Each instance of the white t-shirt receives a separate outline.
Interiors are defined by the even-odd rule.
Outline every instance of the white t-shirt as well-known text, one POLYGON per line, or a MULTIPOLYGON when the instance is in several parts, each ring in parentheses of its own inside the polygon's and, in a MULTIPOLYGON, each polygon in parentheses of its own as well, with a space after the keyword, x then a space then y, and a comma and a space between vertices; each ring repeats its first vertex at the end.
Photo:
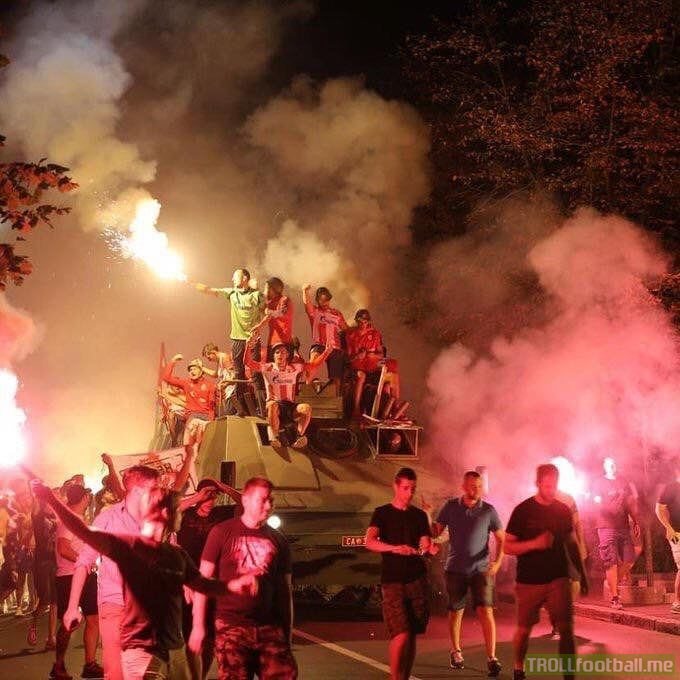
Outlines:
POLYGON ((58 524, 56 532, 56 563, 57 567, 56 576, 72 576, 75 570, 76 562, 68 560, 59 553, 58 545, 61 539, 65 539, 70 542, 72 549, 78 554, 84 545, 83 541, 75 536, 71 531, 66 528, 61 520, 58 524))

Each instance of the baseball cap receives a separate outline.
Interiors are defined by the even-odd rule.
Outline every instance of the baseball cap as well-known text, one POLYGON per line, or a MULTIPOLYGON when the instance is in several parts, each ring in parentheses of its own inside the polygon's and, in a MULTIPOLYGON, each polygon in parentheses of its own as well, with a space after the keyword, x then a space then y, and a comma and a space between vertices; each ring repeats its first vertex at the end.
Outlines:
POLYGON ((75 505, 81 501, 86 495, 91 494, 91 489, 83 487, 79 485, 75 484, 69 484, 66 488, 65 492, 67 503, 70 507, 71 506, 75 505))

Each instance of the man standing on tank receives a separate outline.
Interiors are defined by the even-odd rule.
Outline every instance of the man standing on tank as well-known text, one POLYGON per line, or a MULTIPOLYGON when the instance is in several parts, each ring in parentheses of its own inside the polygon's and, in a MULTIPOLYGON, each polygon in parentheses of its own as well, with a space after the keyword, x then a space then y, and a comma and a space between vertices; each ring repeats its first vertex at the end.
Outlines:
MULTIPOLYGON (((213 288, 201 283, 190 283, 197 291, 228 299, 230 306, 230 314, 231 322, 230 337, 232 341, 232 356, 236 380, 245 380, 246 376, 244 359, 246 348, 246 343, 253 329, 262 319, 266 303, 265 297, 261 291, 257 290, 257 282, 251 278, 248 269, 240 268, 234 271, 232 278, 233 287, 213 288)), ((244 383, 237 383, 236 393, 241 403, 244 392, 244 383)), ((259 360, 259 346, 254 351, 253 359, 259 360)))

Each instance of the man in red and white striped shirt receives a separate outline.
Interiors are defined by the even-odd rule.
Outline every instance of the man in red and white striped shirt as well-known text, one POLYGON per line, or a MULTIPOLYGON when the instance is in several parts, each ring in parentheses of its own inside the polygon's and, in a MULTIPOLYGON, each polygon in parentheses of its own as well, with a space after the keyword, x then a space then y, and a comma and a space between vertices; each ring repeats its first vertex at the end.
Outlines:
POLYGON ((312 335, 312 342, 310 353, 313 362, 326 346, 330 346, 332 350, 328 356, 327 362, 328 378, 335 384, 338 391, 345 370, 345 354, 342 348, 341 335, 348 327, 342 312, 330 306, 332 296, 328 288, 319 286, 315 295, 316 305, 312 304, 309 295, 311 284, 303 286, 303 302, 311 325, 312 335))
POLYGON ((282 421, 295 420, 297 427, 297 438, 292 446, 297 449, 304 448, 307 444, 305 432, 311 420, 312 414, 311 405, 304 403, 295 403, 298 382, 302 374, 313 369, 324 361, 333 350, 332 346, 326 345, 324 352, 308 363, 289 363, 289 350, 287 344, 279 343, 272 347, 274 362, 259 362, 254 360, 249 350, 255 344, 257 337, 254 332, 247 341, 246 350, 246 365, 253 371, 260 372, 264 379, 266 391, 266 407, 270 444, 275 447, 281 447, 279 435, 282 421))

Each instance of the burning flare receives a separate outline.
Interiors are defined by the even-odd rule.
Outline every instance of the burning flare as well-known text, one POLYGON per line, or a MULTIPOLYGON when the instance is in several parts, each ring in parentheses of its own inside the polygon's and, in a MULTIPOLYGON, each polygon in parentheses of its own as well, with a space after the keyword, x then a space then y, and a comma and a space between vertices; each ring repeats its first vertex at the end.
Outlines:
POLYGON ((582 475, 580 475, 571 461, 563 456, 558 456, 553 458, 549 461, 559 469, 559 478, 558 489, 563 492, 568 494, 575 498, 587 496, 587 491, 585 481, 582 475))
POLYGON ((130 226, 130 235, 122 238, 120 245, 122 254, 126 257, 134 258, 145 262, 160 278, 184 281, 187 278, 183 271, 184 265, 182 257, 169 247, 167 234, 157 230, 156 226, 161 206, 156 199, 147 199, 139 202, 136 207, 135 216, 130 226))
POLYGON ((0 369, 0 431, 2 438, 2 442, 0 446, 0 467, 10 467, 22 461, 26 452, 26 443, 23 429, 26 419, 26 413, 16 405, 15 399, 18 387, 18 380, 15 374, 5 369, 0 369))

